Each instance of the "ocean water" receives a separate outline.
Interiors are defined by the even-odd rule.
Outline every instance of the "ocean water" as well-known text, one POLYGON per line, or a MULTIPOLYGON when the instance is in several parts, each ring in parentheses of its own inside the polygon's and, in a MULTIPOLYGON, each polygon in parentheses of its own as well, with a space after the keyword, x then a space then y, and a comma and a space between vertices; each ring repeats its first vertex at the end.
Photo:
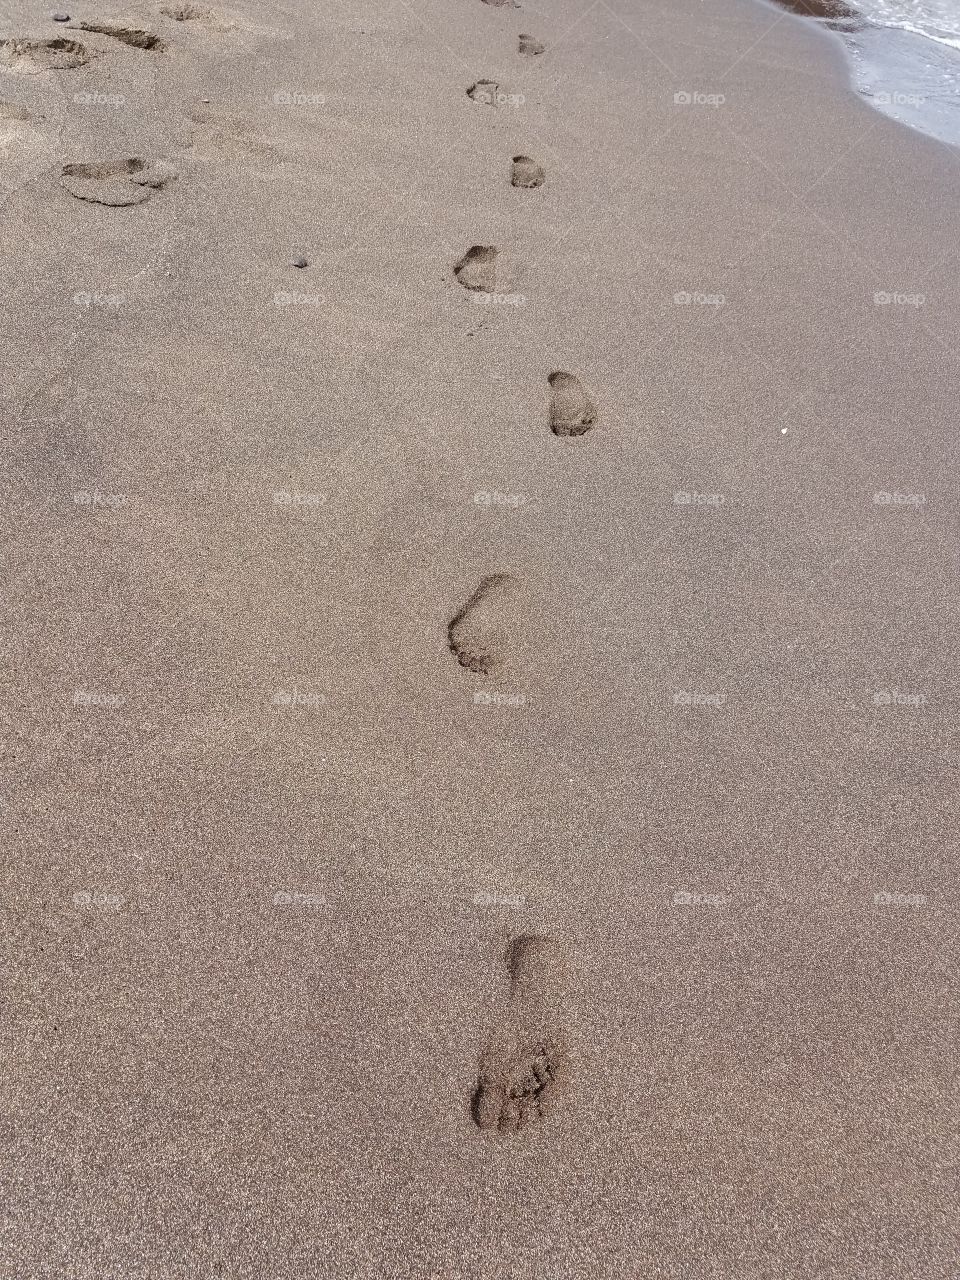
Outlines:
POLYGON ((773 0, 777 4, 834 30, 847 47, 854 86, 864 99, 886 115, 954 146, 960 146, 960 0, 773 0))
POLYGON ((867 21, 876 25, 907 31, 960 51, 960 0, 859 0, 856 6, 867 21))

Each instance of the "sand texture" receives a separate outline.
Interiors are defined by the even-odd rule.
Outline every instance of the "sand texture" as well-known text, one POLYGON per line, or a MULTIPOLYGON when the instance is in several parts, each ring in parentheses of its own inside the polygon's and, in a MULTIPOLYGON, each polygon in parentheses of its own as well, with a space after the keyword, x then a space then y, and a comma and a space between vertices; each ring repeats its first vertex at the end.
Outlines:
POLYGON ((803 19, 753 0, 638 0, 546 6, 461 0, 67 6, 68 24, 16 0, 0 18, 0 482, 4 523, 0 628, 0 829, 2 884, 0 1275, 18 1280, 438 1280, 954 1280, 960 1272, 956 1207, 958 428, 959 155, 878 115, 850 92, 840 46, 803 19))

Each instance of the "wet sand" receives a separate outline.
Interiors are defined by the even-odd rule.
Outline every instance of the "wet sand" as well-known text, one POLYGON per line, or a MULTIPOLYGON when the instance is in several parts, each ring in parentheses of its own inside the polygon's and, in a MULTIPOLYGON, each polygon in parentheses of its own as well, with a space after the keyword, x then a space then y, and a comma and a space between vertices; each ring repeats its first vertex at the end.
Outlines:
POLYGON ((241 6, 178 20, 150 8, 76 10, 66 26, 15 3, 0 39, 78 41, 86 60, 61 71, 42 67, 77 51, 7 45, 1 59, 4 510, 0 812, 4 849, 3 1273, 18 1277, 638 1277, 654 1280, 946 1280, 960 1268, 955 1222, 956 1046, 946 1027, 956 997, 957 365, 960 172, 952 152, 877 115, 850 92, 840 50, 810 24, 745 0, 541 9, 431 0, 413 5, 241 6), (542 185, 511 185, 518 155, 543 168, 542 185))

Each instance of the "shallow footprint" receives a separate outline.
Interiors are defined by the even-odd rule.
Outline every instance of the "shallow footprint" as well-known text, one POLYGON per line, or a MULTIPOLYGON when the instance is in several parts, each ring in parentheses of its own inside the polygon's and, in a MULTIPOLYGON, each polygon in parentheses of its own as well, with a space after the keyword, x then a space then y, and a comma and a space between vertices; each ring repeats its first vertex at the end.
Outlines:
POLYGON ((181 3, 170 5, 162 6, 159 13, 176 21, 209 21, 213 16, 210 10, 201 7, 190 3, 181 3))
POLYGON ((44 39, 7 39, 0 42, 0 66, 31 73, 49 70, 69 70, 85 65, 93 55, 78 41, 61 37, 44 39))
POLYGON ((116 39, 128 45, 144 50, 161 51, 165 48, 165 44, 157 34, 144 29, 124 26, 120 24, 109 22, 98 22, 80 21, 79 28, 88 32, 100 34, 116 39))
POLYGON ((151 165, 138 156, 113 161, 69 164, 63 166, 60 180, 65 189, 78 199, 115 207, 134 205, 147 201, 154 190, 161 189, 175 176, 171 168, 160 164, 151 165))
POLYGON ((518 584, 510 575, 500 573, 484 577, 474 593, 448 626, 448 643, 460 665, 478 674, 489 674, 503 665, 509 658, 517 628, 517 606, 518 584))
POLYGON ((531 36, 526 34, 520 34, 519 39, 518 51, 521 55, 531 57, 541 55, 545 50, 545 45, 531 36))
POLYGON ((494 82, 482 80, 472 85, 467 91, 467 96, 474 101, 485 105, 496 106, 499 93, 499 85, 494 82))
POLYGON ((576 376, 564 371, 551 373, 548 380, 551 388, 550 425, 552 432, 559 436, 579 436, 585 434, 595 425, 597 414, 595 405, 576 376))
POLYGON ((477 246, 471 247, 454 268, 454 273, 459 283, 468 290, 492 293, 495 289, 495 277, 497 250, 492 246, 477 246))
POLYGON ((481 1056, 477 1083, 470 1112, 478 1128, 512 1134, 546 1117, 560 1100, 568 1077, 568 1056, 562 1033, 557 1028, 563 973, 561 958, 554 942, 538 935, 526 935, 515 940, 507 951, 507 963, 511 978, 510 1004, 506 1019, 481 1056))
POLYGON ((541 186, 545 180, 545 172, 542 166, 529 157, 520 155, 513 158, 511 173, 511 185, 521 188, 530 189, 541 186))

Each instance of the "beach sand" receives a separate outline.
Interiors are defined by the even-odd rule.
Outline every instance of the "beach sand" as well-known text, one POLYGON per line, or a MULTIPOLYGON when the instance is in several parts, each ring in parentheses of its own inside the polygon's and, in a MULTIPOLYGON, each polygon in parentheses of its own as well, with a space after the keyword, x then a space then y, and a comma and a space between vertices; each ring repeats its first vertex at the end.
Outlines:
POLYGON ((2 1275, 82 1280, 184 1277, 642 1277, 646 1280, 946 1280, 960 1271, 956 1223, 956 799, 958 154, 874 113, 850 91, 840 45, 800 18, 750 0, 500 6, 468 0, 223 7, 181 20, 144 5, 71 8, 68 25, 15 0, 0 39, 81 44, 0 49, 4 511, 2 762, 4 925, 2 1275), (542 166, 541 186, 511 186, 514 156, 542 166), (546 49, 520 55, 521 33, 546 49))

